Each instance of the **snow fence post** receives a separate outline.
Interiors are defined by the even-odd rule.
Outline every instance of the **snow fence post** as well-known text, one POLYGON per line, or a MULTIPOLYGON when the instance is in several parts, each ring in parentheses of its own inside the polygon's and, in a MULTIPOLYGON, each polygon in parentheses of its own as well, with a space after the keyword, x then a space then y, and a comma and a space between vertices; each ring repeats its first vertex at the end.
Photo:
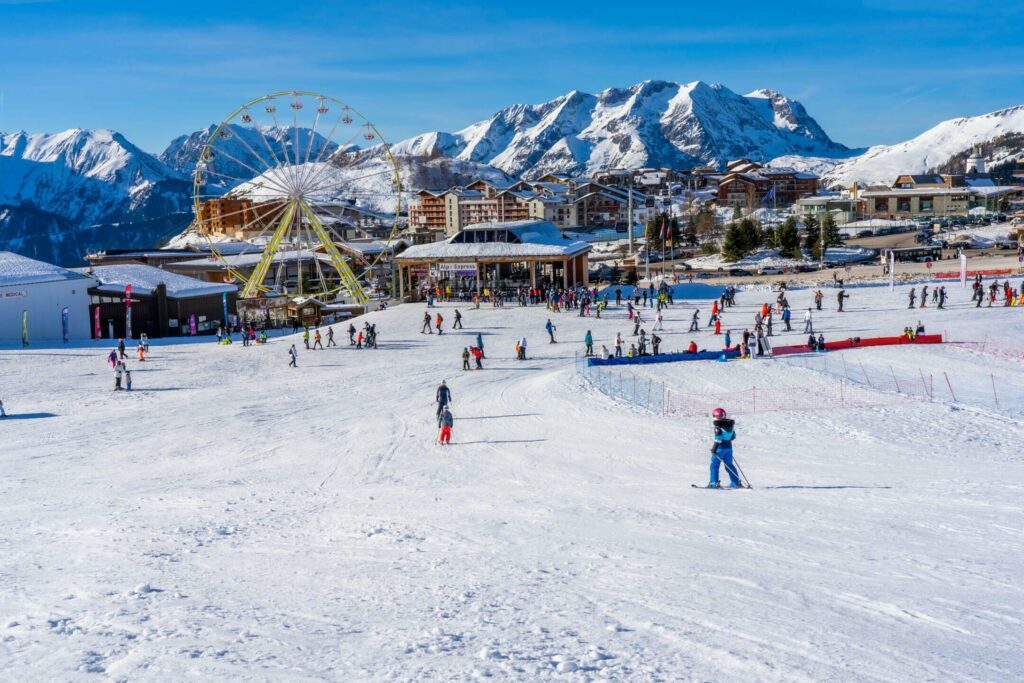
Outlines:
POLYGON ((999 409, 998 397, 997 397, 995 381, 994 380, 994 374, 990 374, 990 378, 992 386, 993 396, 994 401, 996 409, 999 409))
POLYGON ((952 386, 947 373, 943 372, 945 379, 954 403, 957 402, 952 386))
POLYGON ((861 368, 863 374, 869 386, 869 387, 873 389, 873 385, 868 374, 867 374, 862 362, 858 361, 861 368))
POLYGON ((632 381, 633 397, 632 401, 635 406, 637 404, 636 381, 636 377, 634 373, 632 376, 632 381))
POLYGON ((756 386, 752 386, 752 414, 757 412, 756 411, 756 386))
POLYGON ((919 372, 921 376, 922 383, 925 393, 930 400, 932 397, 928 385, 923 374, 923 369, 919 368, 919 372))
POLYGON ((650 410, 650 406, 652 389, 652 381, 649 377, 648 382, 648 387, 646 403, 647 409, 650 410))
POLYGON ((902 393, 896 376, 893 368, 891 364, 890 369, 896 388, 897 393, 902 393))

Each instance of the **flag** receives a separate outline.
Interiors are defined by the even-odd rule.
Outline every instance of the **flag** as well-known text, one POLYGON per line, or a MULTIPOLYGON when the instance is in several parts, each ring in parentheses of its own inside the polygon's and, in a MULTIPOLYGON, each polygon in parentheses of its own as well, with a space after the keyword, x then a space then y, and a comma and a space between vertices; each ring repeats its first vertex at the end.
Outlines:
POLYGON ((191 336, 196 336, 197 332, 197 322, 195 314, 191 314, 189 318, 189 330, 191 336))
POLYGON ((967 255, 961 252, 960 257, 960 280, 963 288, 967 287, 967 255))
POLYGON ((774 201, 776 197, 776 186, 774 182, 771 187, 762 200, 761 204, 765 204, 774 201))
POLYGON ((130 283, 125 286, 125 303, 126 309, 125 313, 126 319, 126 330, 125 335, 127 339, 132 339, 132 320, 131 297, 131 293, 132 287, 130 283))
POLYGON ((894 291, 895 287, 895 256, 894 252, 890 251, 889 254, 889 287, 890 291, 894 291))
POLYGON ((102 338, 100 318, 100 308, 98 305, 94 308, 93 319, 93 334, 95 340, 99 340, 102 338))
POLYGON ((226 292, 222 293, 222 304, 224 324, 225 328, 229 325, 226 292))
POLYGON ((62 330, 62 335, 63 343, 68 343, 69 325, 69 311, 68 307, 64 307, 61 312, 62 330))
POLYGON ((24 309, 22 316, 22 346, 26 348, 29 344, 28 337, 28 316, 27 309, 24 309))

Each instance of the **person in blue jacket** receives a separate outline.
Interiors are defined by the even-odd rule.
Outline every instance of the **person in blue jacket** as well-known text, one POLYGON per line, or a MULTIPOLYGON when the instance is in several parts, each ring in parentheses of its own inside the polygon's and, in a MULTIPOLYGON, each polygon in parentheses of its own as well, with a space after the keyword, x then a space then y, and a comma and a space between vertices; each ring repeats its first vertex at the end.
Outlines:
POLYGON ((720 465, 724 463, 726 471, 730 480, 730 488, 743 488, 733 461, 733 449, 732 444, 736 436, 734 421, 728 418, 724 409, 716 408, 712 413, 714 429, 714 443, 711 449, 710 474, 709 488, 720 488, 720 465))

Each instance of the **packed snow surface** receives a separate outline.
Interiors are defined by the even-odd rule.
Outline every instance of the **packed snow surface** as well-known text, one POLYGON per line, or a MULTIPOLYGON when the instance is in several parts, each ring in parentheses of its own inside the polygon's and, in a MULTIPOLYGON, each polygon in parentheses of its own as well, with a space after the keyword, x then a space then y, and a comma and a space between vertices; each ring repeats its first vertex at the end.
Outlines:
MULTIPOLYGON (((154 344, 144 364, 132 361, 134 392, 115 392, 106 356, 113 344, 0 350, 0 397, 4 402, 0 524, 0 669, 8 680, 428 680, 808 681, 1019 680, 1024 674, 1022 639, 1022 402, 1024 307, 972 308, 966 291, 952 284, 949 310, 905 309, 907 288, 858 287, 840 315, 830 295, 814 323, 828 339, 896 333, 917 321, 956 340, 991 339, 987 347, 929 346, 834 353, 820 373, 780 359, 646 366, 641 371, 677 389, 708 397, 752 386, 801 388, 835 378, 828 374, 845 365, 947 374, 963 398, 907 399, 868 409, 749 413, 738 409, 736 454, 754 490, 697 491, 688 485, 706 483, 711 430, 708 418, 661 417, 606 397, 573 372, 573 357, 590 329, 599 348, 632 328, 614 305, 599 320, 534 308, 462 308, 465 330, 420 335, 423 305, 402 305, 366 316, 381 332, 379 350, 355 350, 338 328, 339 348, 299 352, 297 369, 287 367, 287 348, 301 336, 274 337, 268 345, 154 344), (453 389, 454 445, 435 447, 434 390, 444 378, 453 389), (484 371, 462 372, 459 354, 480 334, 485 345, 484 371), (526 335, 529 361, 514 361, 514 342, 526 335), (548 344, 542 327, 551 316, 559 344, 548 344), (981 408, 994 381, 1001 407, 981 408)), ((708 303, 678 301, 665 315, 665 348, 721 343, 706 330, 686 333, 692 309, 708 303)), ((725 317, 733 330, 750 325, 763 293, 743 290, 725 317)), ((788 294, 797 312, 811 304, 810 289, 788 294)), ((800 323, 774 345, 803 342, 800 323)), ((451 323, 455 305, 436 308, 451 323)))

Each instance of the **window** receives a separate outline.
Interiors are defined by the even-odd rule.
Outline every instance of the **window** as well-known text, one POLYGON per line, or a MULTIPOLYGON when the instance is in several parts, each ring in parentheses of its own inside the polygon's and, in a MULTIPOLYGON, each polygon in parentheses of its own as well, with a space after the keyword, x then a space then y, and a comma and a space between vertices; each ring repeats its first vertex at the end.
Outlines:
POLYGON ((922 212, 932 212, 934 209, 934 201, 932 197, 921 197, 919 200, 919 210, 922 212))
POLYGON ((888 200, 885 198, 876 198, 874 202, 874 210, 877 212, 888 212, 888 200))
POLYGON ((910 212, 910 198, 897 198, 897 212, 906 213, 910 212))

